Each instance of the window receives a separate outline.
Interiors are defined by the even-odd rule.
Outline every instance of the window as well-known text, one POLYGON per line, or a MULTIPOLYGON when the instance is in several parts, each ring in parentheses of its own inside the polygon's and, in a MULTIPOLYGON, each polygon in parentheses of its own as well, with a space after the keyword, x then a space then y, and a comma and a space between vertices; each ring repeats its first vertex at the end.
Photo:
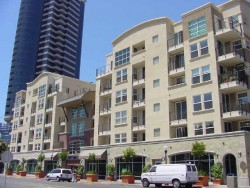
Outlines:
POLYGON ((84 135, 85 123, 86 122, 80 122, 78 128, 78 134, 80 135, 84 135))
POLYGON ((212 93, 207 93, 205 94, 204 95, 204 109, 209 109, 213 108, 212 97, 212 93))
POLYGON ((232 29, 238 26, 239 23, 238 16, 237 15, 229 17, 229 22, 231 30, 232 29))
POLYGON ((160 135, 160 128, 156 128, 155 130, 154 128, 154 137, 159 137, 160 135))
POLYGON ((224 122, 224 126, 225 132, 232 132, 233 131, 232 124, 231 122, 224 122))
POLYGON ((116 103, 119 103, 127 101, 127 89, 125 89, 123 90, 117 91, 116 94, 116 103))
POLYGON ((240 122, 240 130, 245 131, 250 131, 250 121, 246 121, 244 122, 240 122))
POLYGON ((16 130, 18 125, 18 121, 14 121, 13 126, 13 130, 16 130))
POLYGON ((71 142, 73 143, 70 143, 69 153, 71 154, 75 154, 76 146, 75 148, 76 142, 71 142))
POLYGON ((200 77, 199 68, 195 68, 197 69, 193 69, 192 72, 192 83, 195 84, 200 83, 200 77))
POLYGON ((154 103, 154 112, 159 111, 160 111, 160 103, 156 103, 155 105, 154 103))
POLYGON ((159 63, 159 56, 153 58, 153 63, 154 65, 159 63))
POLYGON ((115 123, 116 125, 125 124, 127 123, 127 111, 119 111, 121 112, 116 112, 115 123))
POLYGON ((155 88, 160 86, 160 80, 158 79, 154 80, 153 81, 153 87, 155 88))
POLYGON ((11 152, 15 152, 15 147, 11 147, 11 152))
POLYGON ((19 107, 21 103, 21 97, 20 96, 16 98, 16 102, 15 103, 16 107, 19 107))
POLYGON ((195 125, 194 123, 195 129, 195 136, 199 135, 203 135, 203 127, 202 123, 196 123, 195 125))
POLYGON ((35 137, 37 138, 41 138, 42 130, 42 128, 37 128, 35 131, 35 137))
POLYGON ((39 124, 43 123, 43 114, 38 114, 37 117, 37 124, 39 124))
POLYGON ((72 119, 76 119, 77 117, 77 108, 75 107, 74 106, 71 110, 72 119))
POLYGON ((16 142, 17 136, 17 134, 15 133, 13 134, 12 135, 11 141, 13 142, 16 142))
POLYGON ((15 117, 18 117, 20 113, 20 108, 16 108, 15 111, 15 115, 14 113, 15 117))
POLYGON ((190 49, 191 59, 195 58, 199 56, 201 56, 207 54, 208 54, 209 50, 208 52, 208 44, 207 40, 202 40, 204 41, 199 41, 201 42, 197 43, 190 45, 190 49))
POLYGON ((158 42, 158 35, 156 35, 152 37, 152 42, 154 43, 158 42))
POLYGON ((42 99, 39 99, 38 104, 38 109, 40 109, 44 107, 44 98, 40 98, 42 99))
POLYGON ((128 63, 130 60, 130 49, 129 47, 127 48, 122 50, 115 53, 115 66, 119 66, 123 64, 128 63))
POLYGON ((80 106, 79 111, 79 117, 85 117, 86 116, 86 112, 84 107, 82 106, 80 106))
POLYGON ((199 18, 190 22, 189 23, 189 35, 191 39, 204 34, 207 33, 206 25, 206 21, 205 16, 203 16, 199 18))
POLYGON ((210 65, 205 65, 207 66, 204 66, 200 68, 196 68, 192 70, 192 84, 196 84, 201 82, 201 75, 202 77, 202 82, 208 81, 211 80, 210 65))
POLYGON ((84 142, 82 141, 78 141, 77 144, 77 153, 80 153, 80 147, 84 146, 84 142))
POLYGON ((249 103, 248 102, 248 99, 247 92, 241 92, 243 93, 239 93, 237 94, 238 102, 240 105, 245 104, 249 103))
POLYGON ((115 134, 115 143, 123 143, 127 142, 126 135, 126 133, 122 133, 120 134, 115 134))
POLYGON ((75 123, 74 122, 71 126, 71 136, 77 136, 77 124, 75 123))
POLYGON ((207 40, 204 40, 200 42, 200 55, 203 55, 208 54, 208 44, 207 40))
POLYGON ((183 43, 183 31, 180 31, 174 34, 174 45, 177 45, 183 43))
POLYGON ((207 121, 205 122, 206 134, 210 134, 214 133, 214 125, 213 121, 207 121))
POLYGON ((35 144, 35 149, 33 150, 40 150, 41 149, 41 145, 39 144, 35 144))
POLYGON ((202 95, 196 95, 198 96, 193 96, 193 101, 194 111, 200 111, 202 109, 201 96, 202 95))
POLYGON ((176 102, 175 105, 176 120, 187 119, 187 106, 186 101, 179 101, 181 102, 176 102))
POLYGON ((44 97, 45 96, 46 86, 47 85, 42 85, 44 86, 40 86, 39 89, 39 95, 37 96, 41 97, 44 97))
POLYGON ((176 136, 177 138, 182 137, 187 137, 187 127, 179 127, 181 128, 176 128, 176 136))
POLYGON ((203 82, 211 80, 210 67, 210 65, 205 65, 207 66, 204 66, 200 69, 202 69, 202 78, 203 82))
POLYGON ((185 76, 182 76, 174 78, 173 82, 174 80, 174 83, 173 85, 177 85, 180 84, 185 83, 185 76))
POLYGON ((124 82, 122 81, 127 81, 127 69, 122 69, 124 70, 117 71, 116 78, 117 83, 124 82))

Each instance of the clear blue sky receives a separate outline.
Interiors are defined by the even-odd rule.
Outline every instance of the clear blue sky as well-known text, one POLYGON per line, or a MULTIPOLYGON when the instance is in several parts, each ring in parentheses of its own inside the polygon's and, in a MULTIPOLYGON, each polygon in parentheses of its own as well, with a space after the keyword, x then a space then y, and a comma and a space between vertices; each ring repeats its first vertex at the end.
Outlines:
MULTIPOLYGON (((112 51, 112 41, 118 36, 128 29, 144 21, 159 17, 167 17, 174 21, 180 21, 182 14, 200 6, 206 3, 211 2, 216 5, 226 2, 228 0, 149 0, 87 0, 85 11, 85 15, 83 37, 80 79, 91 82, 95 82, 95 69, 104 66, 105 62, 105 56, 112 51)), ((0 71, 1 69, 0 78, 0 122, 3 122, 7 90, 11 63, 15 36, 16 29, 19 10, 21 0, 0 0, 0 71)))

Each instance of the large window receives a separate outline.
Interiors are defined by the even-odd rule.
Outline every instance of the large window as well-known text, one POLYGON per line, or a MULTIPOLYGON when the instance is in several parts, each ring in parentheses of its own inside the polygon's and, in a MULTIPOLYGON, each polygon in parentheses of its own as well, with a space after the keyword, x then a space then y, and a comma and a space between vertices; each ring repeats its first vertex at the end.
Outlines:
POLYGON ((80 106, 79 111, 79 117, 85 117, 86 116, 86 112, 84 107, 82 106, 80 106))
POLYGON ((84 135, 85 123, 86 122, 79 122, 78 129, 78 134, 80 135, 84 135))
POLYGON ((122 50, 115 53, 115 66, 119 66, 126 63, 130 62, 130 49, 129 47, 127 48, 122 50))
POLYGON ((192 84, 196 84, 201 82, 205 82, 211 80, 210 65, 205 65, 207 66, 203 66, 200 68, 196 68, 192 70, 192 84), (202 81, 201 79, 202 77, 202 81))
POLYGON ((116 72, 116 77, 117 83, 124 82, 122 81, 127 81, 127 69, 124 69, 116 72))
POLYGON ((14 116, 17 117, 19 116, 20 112, 20 108, 16 108, 15 111, 15 112, 14 116))
POLYGON ((214 122, 212 121, 206 121, 204 122, 195 123, 194 125, 194 129, 195 135, 196 136, 207 134, 213 134, 214 132, 214 122))
POLYGON ((39 143, 37 144, 35 144, 34 150, 38 150, 38 152, 41 148, 41 144, 39 143))
POLYGON ((42 85, 44 86, 40 86, 39 89, 39 97, 44 97, 45 95, 46 89, 46 85, 42 85))
POLYGON ((199 111, 203 109, 204 110, 210 109, 213 108, 212 97, 212 93, 210 92, 211 93, 206 93, 202 95, 199 95, 193 96, 193 105, 194 111, 199 111))
POLYGON ((204 34, 207 33, 206 22, 205 16, 203 16, 199 18, 192 21, 188 23, 189 25, 189 35, 191 39, 204 34))
POLYGON ((35 137, 37 138, 41 138, 42 130, 42 128, 37 128, 35 132, 35 137))
POLYGON ((115 134, 115 143, 126 143, 127 142, 126 133, 123 133, 119 134, 115 134))
POLYGON ((43 123, 43 114, 38 114, 37 117, 37 124, 39 124, 43 123))
POLYGON ((42 99, 39 99, 38 104, 38 109, 40 109, 44 107, 44 98, 40 98, 42 99))
POLYGON ((122 89, 124 90, 117 91, 116 94, 116 103, 119 103, 127 101, 127 89, 122 89))
POLYGON ((126 124, 127 122, 127 111, 119 111, 121 112, 116 112, 115 123, 117 125, 126 124))
POLYGON ((15 107, 19 107, 21 103, 21 96, 18 96, 16 99, 15 103, 15 107))
POLYGON ((207 54, 208 54, 209 50, 208 52, 208 44, 207 40, 203 40, 203 41, 198 42, 200 43, 195 43, 190 45, 190 51, 191 59, 195 58, 199 56, 201 56, 207 54))
POLYGON ((72 119, 76 119, 77 117, 77 108, 75 107, 73 107, 71 111, 72 119))

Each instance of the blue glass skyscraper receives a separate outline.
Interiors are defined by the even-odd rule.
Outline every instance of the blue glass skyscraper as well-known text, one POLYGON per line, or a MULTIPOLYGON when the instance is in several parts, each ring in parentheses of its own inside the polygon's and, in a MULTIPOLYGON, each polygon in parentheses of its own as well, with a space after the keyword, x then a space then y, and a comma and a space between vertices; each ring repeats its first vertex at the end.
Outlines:
POLYGON ((17 28, 10 73, 8 89, 5 112, 5 121, 9 122, 12 117, 12 109, 14 105, 15 97, 16 92, 26 88, 26 83, 30 82, 37 76, 43 72, 52 72, 79 79, 80 67, 81 51, 82 35, 84 14, 85 0, 40 0, 36 1, 32 0, 22 0, 21 3, 17 28))

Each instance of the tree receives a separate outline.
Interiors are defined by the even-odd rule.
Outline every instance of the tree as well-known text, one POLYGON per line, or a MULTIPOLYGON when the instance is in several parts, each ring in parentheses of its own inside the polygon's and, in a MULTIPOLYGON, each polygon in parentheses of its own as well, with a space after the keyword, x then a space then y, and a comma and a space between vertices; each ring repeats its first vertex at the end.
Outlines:
POLYGON ((3 142, 1 139, 0 142, 0 155, 4 152, 8 150, 8 146, 4 143, 6 142, 3 142))
POLYGON ((45 160, 45 156, 42 152, 38 155, 37 160, 41 163, 45 160))
POLYGON ((94 153, 89 153, 88 160, 88 161, 90 165, 90 170, 86 173, 89 174, 95 174, 96 173, 95 168, 96 164, 92 164, 95 163, 96 159, 96 157, 94 153))
POLYGON ((126 148, 123 152, 123 154, 122 158, 126 163, 126 167, 128 172, 130 172, 129 162, 131 162, 136 155, 134 149, 133 149, 130 147, 126 148))
POLYGON ((192 154, 195 158, 196 159, 198 160, 198 170, 202 170, 201 161, 202 158, 205 154, 206 147, 204 143, 202 142, 200 142, 200 143, 196 141, 196 142, 192 144, 192 150, 191 152, 192 154))
POLYGON ((59 163, 60 166, 65 168, 66 166, 65 161, 66 161, 68 156, 68 152, 66 151, 62 151, 62 152, 58 154, 58 156, 60 160, 60 165, 59 163))

